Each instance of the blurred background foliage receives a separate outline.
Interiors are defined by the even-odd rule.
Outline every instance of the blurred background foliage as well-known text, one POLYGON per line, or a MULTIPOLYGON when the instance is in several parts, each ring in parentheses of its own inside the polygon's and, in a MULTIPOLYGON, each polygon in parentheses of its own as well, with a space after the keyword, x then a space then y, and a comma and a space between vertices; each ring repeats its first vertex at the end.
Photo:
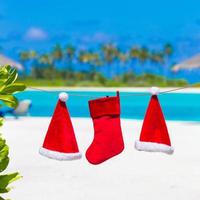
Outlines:
POLYGON ((117 46, 113 44, 103 44, 95 49, 79 49, 72 45, 61 46, 60 44, 56 44, 53 48, 46 52, 41 53, 33 50, 25 51, 21 51, 19 54, 19 59, 25 68, 24 72, 20 75, 20 79, 24 81, 28 85, 41 86, 45 85, 46 86, 151 86, 155 84, 159 86, 182 86, 188 84, 186 80, 168 79, 166 77, 148 72, 139 74, 135 72, 134 67, 136 68, 140 67, 141 72, 144 65, 148 65, 156 69, 157 71, 167 73, 169 66, 166 64, 168 60, 173 54, 174 50, 172 44, 166 43, 161 50, 152 50, 144 46, 134 46, 128 49, 121 49, 117 46))

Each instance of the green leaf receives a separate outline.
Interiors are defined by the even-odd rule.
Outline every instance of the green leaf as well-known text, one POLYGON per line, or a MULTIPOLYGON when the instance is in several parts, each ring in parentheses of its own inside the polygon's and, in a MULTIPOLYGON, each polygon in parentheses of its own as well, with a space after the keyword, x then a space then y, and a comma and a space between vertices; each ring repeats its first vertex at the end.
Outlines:
POLYGON ((17 173, 8 174, 4 175, 0 175, 0 189, 2 190, 6 188, 7 188, 8 185, 13 182, 21 178, 22 177, 18 174, 20 173, 15 172, 17 173))
POLYGON ((0 126, 2 126, 4 121, 4 118, 2 117, 0 117, 0 126))
POLYGON ((2 70, 2 69, 1 67, 0 74, 0 81, 2 82, 6 82, 4 81, 8 79, 8 74, 7 70, 2 70))
POLYGON ((9 152, 9 148, 6 144, 0 151, 0 161, 4 159, 8 156, 9 152))
POLYGON ((4 171, 8 165, 9 161, 8 155, 9 153, 9 148, 6 144, 6 142, 0 135, 0 172, 4 171))
POLYGON ((0 200, 6 200, 4 198, 0 197, 0 200))
MULTIPOLYGON (((25 90, 25 85, 20 83, 15 83, 16 80, 18 76, 17 71, 17 70, 8 65, 0 67, 0 106, 4 106, 6 105, 13 108, 17 106, 18 104, 18 100, 12 94, 16 92, 25 90)), ((0 175, 0 193, 5 193, 9 192, 11 188, 9 186, 10 183, 17 180, 22 177, 17 173, 10 173, 12 174, 8 174, 0 175)), ((9 148, 6 144, 6 141, 2 138, 0 133, 0 173, 6 169, 9 163, 9 158, 8 156, 9 152, 9 148)), ((0 125, 1 127, 3 123, 3 119, 1 116, 0 118, 0 125)), ((0 200, 6 200, 2 197, 0 197, 0 200)))
POLYGON ((10 68, 10 65, 9 67, 7 66, 9 68, 7 68, 9 71, 8 79, 6 80, 4 84, 7 85, 11 84, 15 82, 18 76, 17 71, 15 68, 10 68))
POLYGON ((0 172, 3 172, 7 167, 9 163, 9 158, 8 157, 4 158, 4 159, 0 161, 0 172))
POLYGON ((4 103, 5 104, 10 107, 11 107, 15 108, 18 104, 18 100, 12 95, 0 95, 0 101, 1 99, 4 103))
POLYGON ((5 67, 7 71, 9 71, 13 68, 11 66, 7 64, 8 65, 4 65, 4 67, 5 67))
POLYGON ((3 74, 8 74, 9 69, 10 70, 9 66, 10 67, 9 65, 3 65, 2 67, 1 65, 0 75, 3 74))
POLYGON ((6 141, 0 136, 0 150, 6 145, 6 141))
POLYGON ((8 78, 8 74, 9 76, 7 69, 5 67, 1 67, 0 70, 0 84, 3 84, 8 78))
POLYGON ((3 88, 0 93, 9 94, 16 93, 14 92, 24 91, 26 87, 24 84, 20 83, 14 83, 16 84, 9 85, 3 88))
POLYGON ((12 188, 3 188, 5 189, 0 189, 0 194, 4 193, 8 193, 11 189, 12 188))

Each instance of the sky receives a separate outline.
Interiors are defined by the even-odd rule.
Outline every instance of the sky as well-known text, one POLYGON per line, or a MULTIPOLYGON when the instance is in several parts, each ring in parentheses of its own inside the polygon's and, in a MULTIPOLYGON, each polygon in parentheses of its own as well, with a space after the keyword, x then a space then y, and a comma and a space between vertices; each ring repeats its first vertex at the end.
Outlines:
POLYGON ((199 10, 200 4, 199 0, 130 0, 103 0, 99 1, 91 0, 18 0, 0 0, 0 45, 5 43, 7 47, 18 46, 23 46, 32 41, 31 46, 37 42, 42 45, 42 41, 55 42, 67 37, 80 37, 85 41, 105 41, 114 38, 121 38, 121 40, 136 40, 140 43, 160 41, 169 41, 175 43, 179 41, 187 41, 192 39, 196 42, 200 37, 200 14, 199 10))

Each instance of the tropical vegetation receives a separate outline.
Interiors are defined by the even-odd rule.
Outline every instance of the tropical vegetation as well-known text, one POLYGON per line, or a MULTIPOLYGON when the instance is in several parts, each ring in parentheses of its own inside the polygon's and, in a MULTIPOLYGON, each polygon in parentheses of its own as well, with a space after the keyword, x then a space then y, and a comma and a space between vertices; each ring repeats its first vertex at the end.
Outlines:
POLYGON ((138 46, 134 46, 127 49, 123 49, 113 44, 101 44, 98 48, 86 49, 77 48, 73 45, 61 46, 60 44, 56 44, 50 51, 43 53, 32 50, 20 52, 19 57, 25 68, 24 72, 21 76, 21 79, 25 82, 30 85, 69 86, 142 86, 146 86, 156 84, 159 86, 171 86, 186 85, 188 81, 182 80, 168 80, 164 77, 159 76, 152 73, 143 73, 139 74, 135 73, 134 67, 139 65, 142 69, 146 63, 151 66, 162 71, 166 71, 166 64, 173 53, 173 48, 171 44, 165 44, 161 50, 152 50, 144 46, 140 47, 138 46))
MULTIPOLYGON (((16 83, 16 82, 18 75, 16 69, 14 69, 9 66, 4 66, 0 68, 0 98, 1 102, 0 106, 2 107, 3 106, 16 107, 18 103, 18 101, 14 95, 13 94, 17 92, 22 91, 25 89, 25 85, 21 83, 16 83)), ((11 189, 9 185, 13 182, 20 178, 21 178, 20 174, 17 172, 6 174, 2 174, 7 167, 9 163, 9 148, 7 144, 5 138, 4 140, 1 134, 0 137, 0 200, 4 200, 4 199, 1 195, 1 194, 8 193, 11 189)), ((3 124, 3 119, 4 118, 0 117, 0 126, 4 125, 3 124)))

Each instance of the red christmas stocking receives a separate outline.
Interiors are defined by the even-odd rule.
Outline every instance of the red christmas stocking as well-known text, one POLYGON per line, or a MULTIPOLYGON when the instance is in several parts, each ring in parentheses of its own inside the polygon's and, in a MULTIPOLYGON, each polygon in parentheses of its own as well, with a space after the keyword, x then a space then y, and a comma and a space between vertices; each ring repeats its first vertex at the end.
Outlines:
POLYGON ((124 144, 122 134, 120 122, 120 101, 119 94, 118 92, 116 97, 107 97, 89 101, 90 114, 93 120, 94 132, 94 138, 92 143, 88 149, 86 153, 86 157, 88 161, 92 164, 99 164, 117 155, 122 152, 124 148, 124 144))

